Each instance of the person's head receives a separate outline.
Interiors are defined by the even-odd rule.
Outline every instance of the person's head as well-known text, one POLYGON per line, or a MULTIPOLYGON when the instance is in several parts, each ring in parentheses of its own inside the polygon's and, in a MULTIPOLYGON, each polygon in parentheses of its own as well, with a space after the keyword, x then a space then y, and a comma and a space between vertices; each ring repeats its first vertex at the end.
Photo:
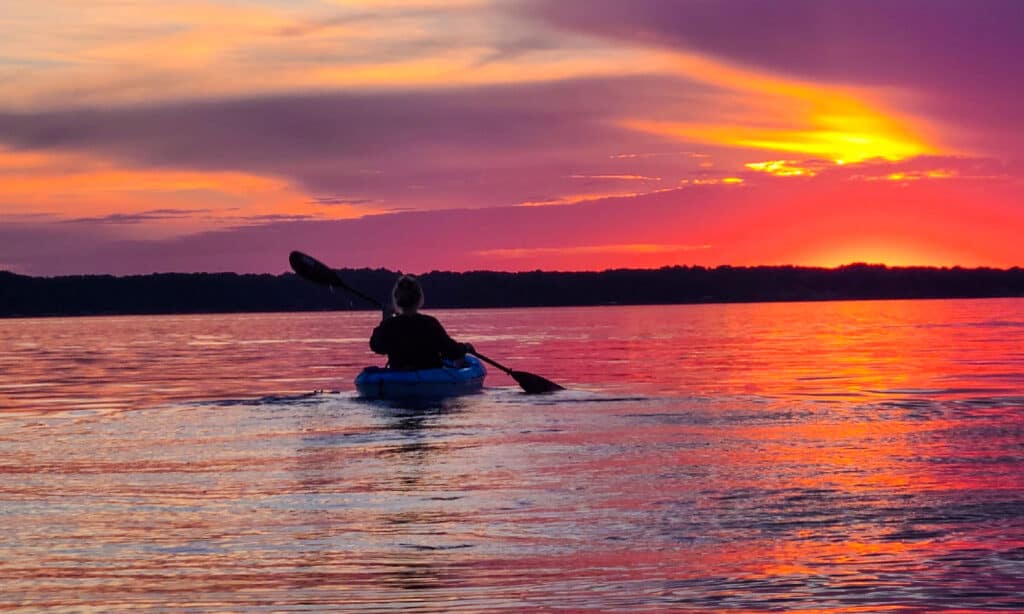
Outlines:
POLYGON ((400 313, 414 313, 423 306, 424 296, 422 288, 418 280, 414 277, 410 275, 402 275, 397 281, 392 292, 392 297, 396 310, 400 313))

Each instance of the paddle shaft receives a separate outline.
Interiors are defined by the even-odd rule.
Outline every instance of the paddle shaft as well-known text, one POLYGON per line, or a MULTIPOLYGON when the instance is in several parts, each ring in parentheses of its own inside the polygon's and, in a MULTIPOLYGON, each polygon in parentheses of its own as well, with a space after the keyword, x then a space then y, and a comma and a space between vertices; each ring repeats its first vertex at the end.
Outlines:
POLYGON ((478 358, 486 362, 499 369, 507 374, 512 375, 513 371, 497 362, 479 353, 480 352, 473 351, 472 354, 478 358))
POLYGON ((384 305, 376 299, 350 286, 341 279, 337 272, 311 256, 298 251, 292 251, 289 256, 289 262, 294 271, 307 280, 333 288, 338 287, 364 300, 380 309, 385 309, 384 305))
POLYGON ((332 283, 331 285, 339 287, 348 292, 366 301, 382 310, 385 309, 384 305, 377 300, 353 288, 340 279, 341 278, 334 272, 332 283))

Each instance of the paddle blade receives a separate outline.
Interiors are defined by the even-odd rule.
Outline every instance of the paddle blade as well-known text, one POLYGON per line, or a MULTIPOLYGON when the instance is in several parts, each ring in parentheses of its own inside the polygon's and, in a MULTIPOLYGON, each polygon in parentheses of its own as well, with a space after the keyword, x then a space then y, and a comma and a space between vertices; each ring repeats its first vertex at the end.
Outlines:
POLYGON ((533 394, 548 393, 564 389, 565 388, 545 378, 531 373, 519 371, 508 371, 509 375, 520 385, 527 394, 533 394))
POLYGON ((544 378, 531 373, 519 371, 514 371, 486 356, 474 350, 471 353, 480 359, 490 364, 511 376, 522 388, 528 394, 550 393, 559 390, 563 390, 565 388, 544 378))
POLYGON ((292 251, 289 256, 289 262, 293 270, 300 276, 310 281, 320 284, 330 286, 342 286, 344 285, 336 273, 321 262, 310 256, 298 251, 292 251))

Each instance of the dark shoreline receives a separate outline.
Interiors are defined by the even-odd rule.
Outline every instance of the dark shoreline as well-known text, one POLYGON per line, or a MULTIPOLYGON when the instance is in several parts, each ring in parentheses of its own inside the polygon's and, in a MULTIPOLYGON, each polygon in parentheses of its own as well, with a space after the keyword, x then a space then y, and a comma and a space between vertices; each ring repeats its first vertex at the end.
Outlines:
MULTIPOLYGON (((857 300, 984 298, 1024 297, 1024 269, 901 267, 856 264, 832 269, 784 266, 734 267, 669 267, 658 269, 626 269, 597 272, 432 272, 421 276, 430 309, 691 304, 857 300)), ((374 308, 340 292, 333 294, 292 274, 170 273, 120 277, 97 275, 42 278, 0 272, 0 318, 124 315, 193 314, 366 310, 374 308)), ((397 273, 382 269, 339 270, 344 281, 372 296, 386 297, 397 273)))

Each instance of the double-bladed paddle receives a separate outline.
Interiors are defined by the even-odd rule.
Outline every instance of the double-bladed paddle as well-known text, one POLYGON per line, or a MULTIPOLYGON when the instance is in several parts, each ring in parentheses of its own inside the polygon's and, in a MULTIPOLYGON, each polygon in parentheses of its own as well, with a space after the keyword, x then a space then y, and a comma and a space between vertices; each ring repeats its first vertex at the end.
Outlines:
MULTIPOLYGON (((313 257, 298 251, 293 251, 289 256, 289 262, 293 270, 300 276, 312 282, 331 287, 338 287, 354 295, 383 310, 385 306, 377 300, 353 288, 344 282, 335 271, 313 257)), ((527 372, 512 370, 483 355, 478 352, 474 351, 474 355, 504 372, 514 379, 527 394, 546 393, 564 389, 563 387, 543 377, 527 372)))

